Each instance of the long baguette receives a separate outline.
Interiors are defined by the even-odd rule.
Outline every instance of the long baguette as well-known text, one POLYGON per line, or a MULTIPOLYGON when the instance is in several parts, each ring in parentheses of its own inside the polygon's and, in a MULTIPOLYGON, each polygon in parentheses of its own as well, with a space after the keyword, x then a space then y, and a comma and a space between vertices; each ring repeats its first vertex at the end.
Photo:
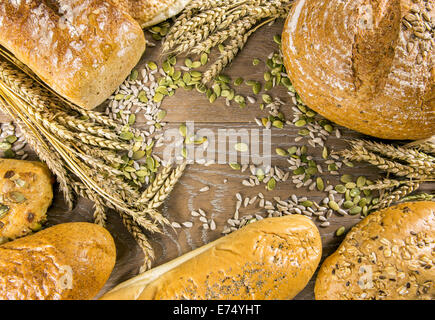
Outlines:
POLYGON ((235 299, 292 299, 305 287, 316 269, 320 260, 322 248, 319 232, 310 219, 297 215, 265 219, 251 224, 231 234, 190 252, 176 259, 135 277, 119 285, 103 296, 102 300, 144 300, 189 299, 216 299, 220 300, 235 299))

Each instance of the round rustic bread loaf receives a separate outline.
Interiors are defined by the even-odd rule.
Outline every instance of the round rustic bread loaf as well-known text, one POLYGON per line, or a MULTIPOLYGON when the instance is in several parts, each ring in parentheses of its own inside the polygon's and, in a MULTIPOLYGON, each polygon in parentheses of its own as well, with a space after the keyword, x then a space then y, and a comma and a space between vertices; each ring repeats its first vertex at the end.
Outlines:
POLYGON ((303 101, 311 108, 332 121, 344 126, 371 136, 388 139, 417 139, 429 137, 435 133, 435 72, 433 68, 434 56, 434 14, 433 1, 412 0, 299 0, 294 3, 285 25, 282 38, 282 46, 284 61, 290 80, 303 101))
POLYGON ((400 204, 371 214, 351 229, 337 251, 326 259, 319 270, 315 285, 315 297, 319 300, 326 300, 383 299, 388 300, 409 299, 435 299, 435 202, 416 202, 400 204))

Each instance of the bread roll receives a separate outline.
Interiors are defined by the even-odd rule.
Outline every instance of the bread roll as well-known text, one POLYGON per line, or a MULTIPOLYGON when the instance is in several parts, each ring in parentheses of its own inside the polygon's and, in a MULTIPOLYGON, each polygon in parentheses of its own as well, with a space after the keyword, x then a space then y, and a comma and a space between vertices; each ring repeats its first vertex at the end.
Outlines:
POLYGON ((181 12, 184 8, 191 0, 115 0, 121 8, 125 10, 144 28, 157 24, 174 16, 181 12))
POLYGON ((106 100, 125 79, 139 60, 145 48, 145 40, 143 32, 135 20, 122 10, 117 7, 112 1, 94 0, 28 0, 24 1, 10 0, 2 0, 0 4, 0 45, 4 46, 41 78, 45 83, 62 96, 74 103, 86 109, 92 109, 106 100))
POLYGON ((40 229, 41 225, 46 219, 46 212, 52 201, 53 195, 52 184, 54 181, 52 176, 46 165, 40 162, 9 159, 0 159, 0 240, 3 242, 29 234, 34 230, 40 229))
POLYGON ((285 24, 282 39, 282 49, 286 68, 292 84, 304 102, 311 108, 327 118, 341 125, 368 135, 388 139, 423 139, 435 134, 435 72, 433 68, 434 60, 434 21, 435 9, 432 1, 414 0, 296 0, 285 24))
POLYGON ((271 218, 253 223, 231 234, 186 254, 170 262, 151 270, 121 284, 101 298, 106 300, 115 299, 135 300, 200 299, 220 300, 239 299, 290 299, 296 296, 307 284, 317 267, 321 256, 321 241, 319 233, 315 225, 306 217, 296 215, 277 218, 271 218))
POLYGON ((337 251, 326 259, 322 265, 318 274, 315 285, 315 298, 319 300, 382 299, 394 300, 405 299, 435 299, 435 202, 416 202, 400 204, 371 214, 351 229, 337 251))
POLYGON ((76 300, 90 299, 96 296, 107 280, 115 264, 116 254, 114 242, 108 231, 97 225, 89 223, 65 223, 48 228, 37 233, 0 246, 0 299, 34 300, 39 299, 69 299, 76 300))

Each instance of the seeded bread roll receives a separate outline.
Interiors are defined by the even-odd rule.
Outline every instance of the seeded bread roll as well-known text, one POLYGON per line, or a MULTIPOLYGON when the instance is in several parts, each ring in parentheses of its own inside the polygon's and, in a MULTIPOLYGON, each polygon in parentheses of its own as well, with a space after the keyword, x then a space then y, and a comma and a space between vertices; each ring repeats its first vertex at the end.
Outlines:
POLYGON ((392 300, 405 299, 435 299, 435 202, 417 202, 400 204, 371 214, 351 229, 337 251, 326 259, 322 265, 318 274, 315 285, 315 297, 319 300, 331 300, 378 299, 392 300))
POLYGON ((388 139, 424 139, 435 133, 435 72, 433 68, 434 60, 434 27, 435 11, 433 1, 419 0, 296 0, 285 24, 282 39, 282 49, 286 68, 291 82, 302 99, 308 106, 327 118, 341 125, 368 135, 388 139))
POLYGON ((319 232, 311 220, 303 216, 294 215, 282 217, 265 219, 248 225, 242 229, 182 256, 170 262, 151 270, 121 284, 101 298, 107 300, 117 299, 128 300, 153 300, 194 299, 227 300, 238 299, 242 300, 253 299, 292 299, 304 288, 312 276, 318 265, 321 255, 322 248, 319 232))
POLYGON ((0 5, 0 44, 9 50, 22 62, 32 69, 45 83, 62 96, 74 103, 86 109, 92 109, 106 100, 125 79, 139 60, 145 49, 145 40, 143 32, 135 20, 109 0, 29 0, 25 1, 9 0, 1 0, 0 5))
POLYGON ((121 8, 125 10, 144 28, 157 24, 174 16, 181 12, 185 7, 191 0, 115 0, 121 8))
POLYGON ((53 178, 46 165, 40 162, 9 159, 0 159, 0 242, 4 242, 10 240, 21 237, 41 228, 41 224, 46 220, 46 212, 52 201, 53 196, 53 192, 52 188, 53 178))
POLYGON ((100 226, 89 223, 78 222, 57 225, 0 246, 0 299, 17 300, 81 300, 94 298, 101 289, 111 274, 116 258, 116 251, 113 239, 107 230, 100 226))

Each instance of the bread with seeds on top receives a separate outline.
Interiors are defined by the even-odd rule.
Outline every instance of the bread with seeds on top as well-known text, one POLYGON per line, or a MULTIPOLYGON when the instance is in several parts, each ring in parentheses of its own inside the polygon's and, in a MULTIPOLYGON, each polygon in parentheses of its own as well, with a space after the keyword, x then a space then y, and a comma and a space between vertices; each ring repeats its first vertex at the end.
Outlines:
POLYGON ((296 0, 293 5, 285 25, 282 37, 282 48, 285 64, 290 80, 305 104, 323 116, 338 124, 371 136, 387 139, 421 139, 429 137, 435 133, 435 83, 434 54, 434 30, 435 10, 433 1, 413 0, 296 0))
POLYGON ((390 300, 435 299, 435 202, 417 202, 403 203, 371 214, 351 229, 336 252, 326 259, 319 270, 315 285, 315 298, 319 300, 356 300, 377 299, 390 300))

